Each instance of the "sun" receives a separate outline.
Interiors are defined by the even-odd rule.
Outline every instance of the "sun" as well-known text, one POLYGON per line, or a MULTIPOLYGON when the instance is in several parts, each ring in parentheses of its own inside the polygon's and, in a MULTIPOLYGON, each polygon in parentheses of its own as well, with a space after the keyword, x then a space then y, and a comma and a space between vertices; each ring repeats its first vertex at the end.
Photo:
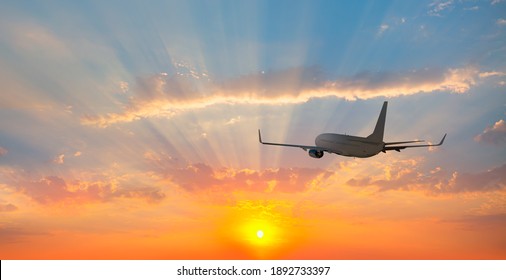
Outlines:
POLYGON ((279 228, 270 221, 263 219, 250 219, 245 221, 242 225, 237 228, 237 237, 242 240, 246 243, 254 247, 271 247, 277 244, 279 240, 280 236, 280 232, 279 228))

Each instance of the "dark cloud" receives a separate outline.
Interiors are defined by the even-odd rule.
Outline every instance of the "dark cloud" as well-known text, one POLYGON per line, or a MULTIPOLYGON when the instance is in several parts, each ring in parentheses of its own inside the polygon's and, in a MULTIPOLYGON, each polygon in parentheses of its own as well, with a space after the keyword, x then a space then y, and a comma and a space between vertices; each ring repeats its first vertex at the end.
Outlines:
POLYGON ((312 183, 328 178, 333 173, 321 169, 303 168, 290 168, 268 169, 260 171, 247 169, 242 169, 224 168, 216 169, 206 164, 201 163, 189 164, 183 167, 176 167, 172 158, 162 157, 156 157, 151 154, 146 159, 156 172, 169 179, 176 184, 188 191, 196 191, 210 189, 229 191, 238 190, 244 190, 256 192, 301 192, 310 188, 312 183), (164 162, 168 163, 162 169, 160 163, 164 162))
POLYGON ((424 86, 434 84, 434 85, 442 83, 445 81, 445 71, 442 69, 422 69, 420 70, 405 72, 361 72, 349 78, 345 78, 340 80, 336 80, 334 83, 336 89, 347 90, 353 90, 358 92, 363 91, 382 91, 394 88, 399 90, 398 95, 405 93, 400 89, 404 88, 406 90, 420 86, 424 86))
POLYGON ((450 181, 451 184, 447 187, 447 191, 454 192, 483 192, 500 190, 506 188, 506 164, 499 167, 493 169, 478 173, 463 173, 461 174, 455 173, 450 181))
POLYGON ((322 70, 317 67, 293 67, 284 70, 261 72, 245 75, 220 82, 214 81, 197 79, 185 76, 162 74, 145 78, 138 78, 134 99, 134 103, 141 103, 145 101, 164 99, 175 103, 180 102, 199 102, 206 98, 218 96, 226 98, 260 99, 297 98, 303 95, 310 95, 307 97, 334 96, 351 99, 382 95, 400 95, 417 93, 421 91, 448 90, 460 92, 465 91, 473 84, 478 72, 473 68, 451 69, 422 69, 404 72, 389 72, 385 71, 369 72, 362 72, 350 77, 344 77, 336 79, 326 79, 322 70))
POLYGON ((54 176, 48 176, 36 181, 30 181, 22 182, 17 185, 16 190, 26 195, 41 204, 49 204, 63 202, 81 203, 104 202, 117 198, 137 198, 144 199, 149 202, 158 202, 164 199, 165 195, 159 188, 151 187, 113 187, 110 183, 98 182, 87 182, 77 181, 70 184, 60 177, 54 176))
POLYGON ((109 200, 115 198, 133 198, 144 199, 148 202, 153 203, 157 203, 162 201, 166 196, 164 192, 160 189, 156 187, 129 187, 127 188, 123 188, 109 193, 105 196, 105 200, 109 200))
POLYGON ((239 93, 245 97, 252 96, 260 98, 272 98, 289 96, 292 97, 297 97, 306 90, 321 88, 325 86, 326 81, 324 78, 323 71, 317 67, 294 67, 285 70, 277 71, 262 72, 243 76, 220 83, 218 87, 229 96, 234 96, 239 93))
POLYGON ((432 195, 441 194, 459 193, 482 192, 488 192, 502 190, 506 189, 506 164, 494 169, 476 173, 463 173, 453 172, 452 174, 439 170, 428 173, 424 173, 417 170, 416 167, 410 167, 399 170, 393 174, 388 178, 375 179, 368 177, 352 178, 346 183, 351 186, 363 187, 373 185, 378 187, 380 191, 395 190, 409 190, 422 191, 432 195))
POLYGON ((498 121, 493 125, 494 126, 488 127, 480 134, 475 137, 474 140, 478 142, 481 142, 489 144, 498 145, 506 144, 506 122, 502 119, 498 121))
POLYGON ((183 110, 202 108, 210 105, 228 103, 261 104, 273 104, 302 103, 312 98, 318 98, 330 96, 352 100, 373 98, 382 96, 386 97, 443 91, 462 93, 467 91, 474 85, 479 77, 479 71, 472 67, 468 67, 453 69, 425 69, 402 72, 363 72, 350 77, 342 77, 334 79, 326 78, 322 71, 317 67, 294 67, 282 70, 255 73, 221 81, 215 81, 200 75, 181 75, 177 73, 173 75, 163 73, 147 77, 138 78, 131 97, 122 112, 97 115, 86 115, 81 118, 82 124, 95 125, 105 127, 117 122, 129 122, 140 118, 155 117, 169 117, 183 110))
POLYGON ((6 226, 1 226, 0 224, 0 244, 13 243, 22 242, 25 237, 31 236, 44 235, 48 235, 48 233, 44 232, 27 229, 22 228, 18 227, 6 226))
POLYGON ((14 205, 9 203, 10 204, 0 204, 0 212, 12 212, 18 210, 18 207, 14 205))
MULTIPOLYGON (((31 181, 20 184, 17 189, 21 192, 25 194, 33 199, 38 202, 43 204, 60 201, 69 198, 75 195, 67 189, 67 186, 64 180, 58 177, 54 176, 49 176, 37 181, 31 181)), ((76 192, 83 192, 79 190, 76 192)))
MULTIPOLYGON (((196 99, 204 97, 205 92, 199 90, 199 85, 203 82, 190 77, 177 75, 168 75, 166 73, 136 79, 135 95, 134 97, 137 102, 141 101, 158 100, 160 99, 173 101, 175 103, 190 99, 196 99)), ((211 86, 209 83, 207 86, 211 86)))

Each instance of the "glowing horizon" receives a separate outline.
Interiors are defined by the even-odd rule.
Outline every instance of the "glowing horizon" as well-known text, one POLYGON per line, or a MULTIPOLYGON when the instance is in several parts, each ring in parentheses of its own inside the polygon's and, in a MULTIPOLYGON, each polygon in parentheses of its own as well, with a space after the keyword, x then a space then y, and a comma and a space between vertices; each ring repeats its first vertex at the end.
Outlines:
POLYGON ((506 259, 506 136, 504 92, 506 84, 504 17, 500 12, 505 1, 456 2, 378 3, 279 2, 263 1, 218 2, 186 1, 155 1, 145 5, 123 1, 121 7, 100 1, 83 3, 46 4, 6 3, 0 12, 0 259, 506 259), (448 132, 445 144, 439 148, 382 153, 366 160, 327 155, 317 161, 300 149, 260 146, 257 130, 269 141, 312 145, 317 134, 327 132, 366 136, 371 133, 384 100, 389 101, 385 134, 385 141, 424 139, 435 142, 448 132))

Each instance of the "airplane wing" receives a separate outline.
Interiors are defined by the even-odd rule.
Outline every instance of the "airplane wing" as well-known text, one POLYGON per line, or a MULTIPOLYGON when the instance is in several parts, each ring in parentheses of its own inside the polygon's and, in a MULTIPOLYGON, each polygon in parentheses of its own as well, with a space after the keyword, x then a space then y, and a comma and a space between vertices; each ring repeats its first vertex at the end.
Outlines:
POLYGON ((411 148, 420 147, 426 147, 441 146, 443 143, 445 139, 447 134, 446 133, 438 144, 434 144, 414 145, 405 145, 395 146, 399 144, 423 142, 423 140, 408 141, 402 142, 395 142, 385 143, 385 148, 384 146, 383 152, 385 152, 388 150, 394 150, 400 152, 401 149, 411 148), (390 145, 394 145, 394 146, 390 146, 390 145))
POLYGON ((284 146, 291 147, 296 147, 301 148, 305 151, 313 149, 313 150, 329 152, 328 149, 320 147, 314 146, 297 145, 293 144, 274 143, 264 142, 262 140, 260 130, 258 130, 259 141, 261 144, 268 145, 284 146))

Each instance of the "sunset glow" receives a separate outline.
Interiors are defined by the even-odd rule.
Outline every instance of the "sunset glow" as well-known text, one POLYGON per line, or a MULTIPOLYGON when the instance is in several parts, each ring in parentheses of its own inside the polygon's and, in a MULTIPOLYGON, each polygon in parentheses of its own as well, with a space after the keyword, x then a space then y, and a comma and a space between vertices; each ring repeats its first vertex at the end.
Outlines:
POLYGON ((145 3, 138 1, 72 1, 29 3, 25 1, 6 1, 0 8, 0 259, 506 259, 506 48, 505 1, 152 1, 145 3), (372 132, 383 101, 388 101, 385 142, 422 139, 435 144, 447 133, 444 146, 387 152, 363 159, 326 154, 318 160, 299 148, 263 146, 258 142, 258 128, 265 140, 314 146, 316 135, 326 132, 365 136, 372 132))

